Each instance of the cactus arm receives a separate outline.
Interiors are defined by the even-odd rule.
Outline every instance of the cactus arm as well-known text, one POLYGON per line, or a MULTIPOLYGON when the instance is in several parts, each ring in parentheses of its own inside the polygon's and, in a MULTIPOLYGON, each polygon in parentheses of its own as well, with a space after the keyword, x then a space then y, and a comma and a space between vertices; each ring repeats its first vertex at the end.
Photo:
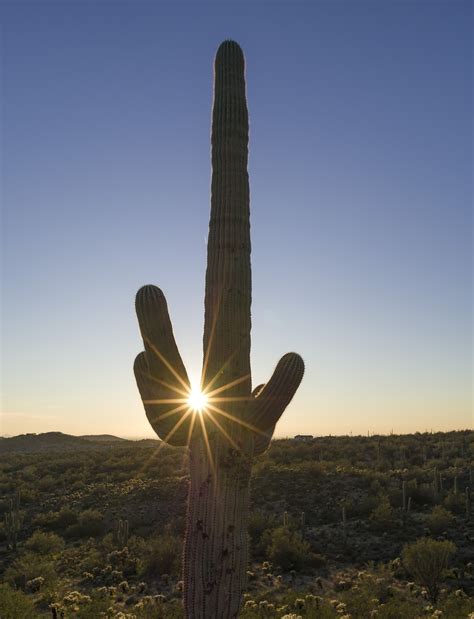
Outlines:
POLYGON ((263 434, 259 434, 255 436, 254 442, 254 446, 253 455, 258 456, 264 453, 268 448, 270 444, 274 432, 275 426, 273 426, 265 430, 263 434))
POLYGON ((249 407, 249 421, 257 428, 265 432, 270 428, 273 428, 292 399, 304 375, 304 363, 301 357, 295 353, 287 353, 281 358, 276 367, 271 378, 258 392, 254 400, 249 407))
POLYGON ((185 445, 188 440, 190 417, 187 404, 187 395, 189 391, 189 380, 175 341, 165 298, 161 290, 155 286, 148 285, 139 290, 136 297, 136 309, 141 332, 145 347, 145 352, 140 353, 135 361, 134 370, 137 383, 147 416, 153 428, 162 439, 173 445, 185 445))
POLYGON ((150 371, 147 360, 146 352, 143 351, 136 357, 134 365, 134 372, 136 381, 148 420, 153 429, 160 438, 171 445, 178 446, 182 446, 187 445, 189 440, 187 419, 181 422, 180 411, 176 414, 167 414, 171 409, 180 406, 180 404, 176 404, 172 406, 163 404, 150 404, 149 402, 153 400, 163 399, 169 395, 162 390, 150 371))
MULTIPOLYGON (((254 439, 254 444, 253 455, 256 456, 263 454, 269 446, 274 432, 275 427, 274 425, 267 429, 261 434, 255 434, 254 439)), ((252 398, 256 398, 265 386, 263 382, 253 389, 252 394, 252 398)))
POLYGON ((255 434, 253 455, 258 456, 265 452, 271 441, 276 424, 294 395, 303 377, 304 371, 304 363, 301 357, 295 353, 288 353, 282 357, 268 383, 257 386, 252 393, 253 400, 249 404, 250 422, 264 434, 255 434))
POLYGON ((264 387, 265 387, 265 383, 261 383, 263 384, 260 384, 252 390, 252 397, 254 398, 258 397, 258 396, 264 387))

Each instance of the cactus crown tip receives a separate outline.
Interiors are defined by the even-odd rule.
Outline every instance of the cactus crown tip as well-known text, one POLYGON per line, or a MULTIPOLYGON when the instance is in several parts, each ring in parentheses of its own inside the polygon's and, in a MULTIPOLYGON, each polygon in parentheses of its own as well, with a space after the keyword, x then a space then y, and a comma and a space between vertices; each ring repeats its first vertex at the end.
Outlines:
POLYGON ((235 41, 231 39, 225 39, 219 46, 218 51, 225 48, 231 49, 229 48, 237 49, 241 51, 243 51, 242 50, 239 44, 235 41))
POLYGON ((216 57, 216 62, 244 62, 244 57, 243 50, 237 42, 233 40, 227 39, 222 42, 219 46, 217 50, 216 57))

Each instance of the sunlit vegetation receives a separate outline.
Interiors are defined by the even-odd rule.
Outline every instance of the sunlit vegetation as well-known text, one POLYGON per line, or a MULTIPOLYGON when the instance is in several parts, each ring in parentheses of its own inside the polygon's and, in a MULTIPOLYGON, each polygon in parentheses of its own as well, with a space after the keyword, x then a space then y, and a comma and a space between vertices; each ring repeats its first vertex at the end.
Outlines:
MULTIPOLYGON (((252 507, 248 525, 251 553, 242 618, 315 618, 376 619, 419 618, 466 619, 474 612, 474 519, 470 495, 474 465, 474 432, 455 432, 451 433, 358 437, 323 437, 304 442, 293 440, 273 441, 270 450, 258 459, 252 477, 252 507)), ((1 568, 0 605, 2 618, 54 617, 169 618, 182 618, 181 601, 182 594, 181 561, 188 475, 186 450, 164 446, 157 455, 158 441, 82 443, 66 440, 64 449, 56 434, 53 448, 45 451, 46 438, 41 438, 42 449, 36 452, 37 436, 21 441, 18 449, 11 449, 12 443, 0 442, 0 554, 1 568)))

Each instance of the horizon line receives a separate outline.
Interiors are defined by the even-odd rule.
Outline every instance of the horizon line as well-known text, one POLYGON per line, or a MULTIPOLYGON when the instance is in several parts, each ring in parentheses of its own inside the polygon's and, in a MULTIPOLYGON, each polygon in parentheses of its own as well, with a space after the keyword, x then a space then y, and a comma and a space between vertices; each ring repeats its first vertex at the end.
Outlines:
MULTIPOLYGON (((398 433, 393 431, 382 433, 366 431, 368 432, 363 434, 343 433, 339 434, 335 433, 325 434, 320 435, 316 434, 306 434, 300 433, 290 436, 281 436, 273 437, 271 441, 286 440, 291 440, 300 437, 306 437, 311 439, 344 437, 351 438, 363 437, 367 438, 378 437, 401 436, 408 436, 418 434, 445 434, 456 433, 473 432, 474 428, 459 428, 461 429, 441 430, 426 429, 422 431, 419 430, 411 432, 402 432, 398 433)), ((4 439, 15 438, 23 436, 39 436, 47 434, 61 434, 78 438, 82 438, 86 436, 91 437, 109 436, 123 440, 131 441, 152 440, 159 442, 165 442, 157 437, 145 435, 133 436, 121 436, 105 432, 94 434, 84 434, 78 435, 60 431, 61 430, 52 430, 47 432, 31 432, 13 435, 0 434, 0 439, 4 439)))

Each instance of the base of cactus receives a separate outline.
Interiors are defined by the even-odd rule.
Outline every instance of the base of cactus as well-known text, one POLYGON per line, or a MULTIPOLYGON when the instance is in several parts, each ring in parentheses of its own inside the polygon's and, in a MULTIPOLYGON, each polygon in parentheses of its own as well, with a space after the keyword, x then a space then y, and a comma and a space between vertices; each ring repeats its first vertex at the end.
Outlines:
POLYGON ((249 498, 250 459, 233 448, 225 438, 217 437, 209 441, 209 450, 203 437, 191 444, 190 455, 191 478, 188 499, 187 525, 184 555, 184 605, 186 619, 230 619, 238 616, 246 583, 246 575, 248 556, 247 523, 249 498))

